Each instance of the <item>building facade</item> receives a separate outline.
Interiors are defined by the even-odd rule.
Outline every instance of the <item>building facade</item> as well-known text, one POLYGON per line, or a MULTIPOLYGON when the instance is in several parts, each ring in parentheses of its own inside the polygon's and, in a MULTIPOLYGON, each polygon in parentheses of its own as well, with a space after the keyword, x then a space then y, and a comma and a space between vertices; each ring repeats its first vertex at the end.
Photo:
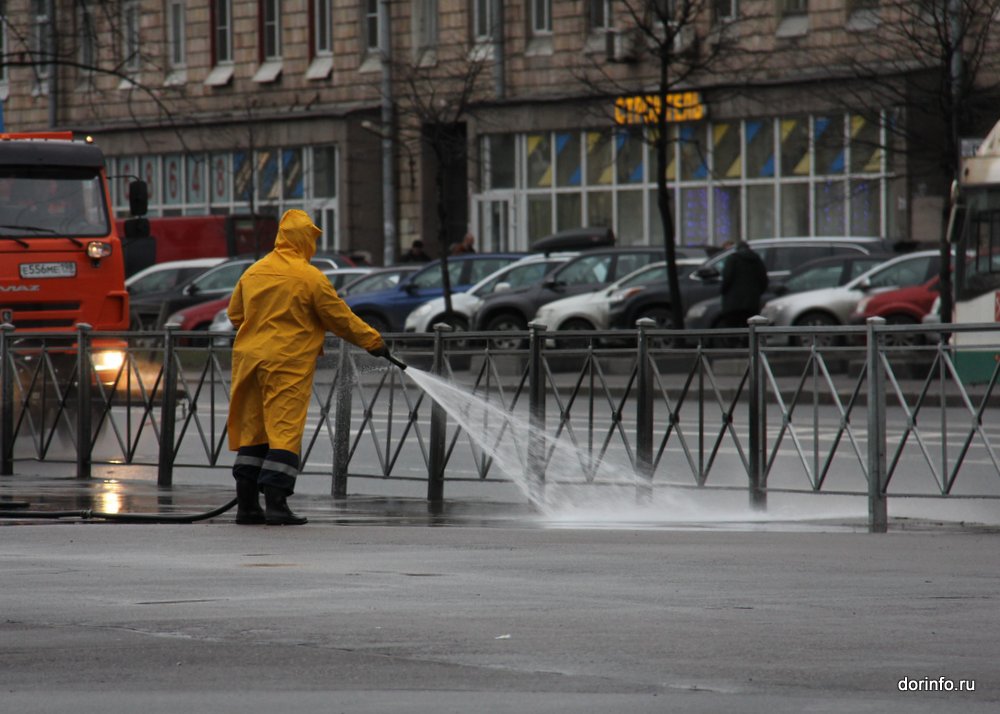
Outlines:
MULTIPOLYGON (((108 156, 110 176, 140 176, 150 184, 151 214, 186 215, 307 210, 324 230, 323 248, 370 252, 375 262, 390 261, 418 237, 436 253, 471 230, 484 250, 524 249, 546 234, 582 226, 611 226, 622 244, 658 244, 665 236, 657 199, 657 148, 661 146, 676 243, 717 245, 729 240, 778 236, 865 235, 920 241, 939 240, 948 186, 945 119, 928 110, 935 91, 948 93, 941 68, 916 41, 950 19, 937 16, 948 0, 918 3, 847 0, 121 0, 7 0, 4 9, 0 87, 6 131, 67 128, 93 134, 108 156)), ((996 101, 972 86, 961 108, 962 138, 982 135, 1000 115, 996 101)), ((112 180, 115 209, 126 212, 125 179, 112 180)), ((995 69, 982 60, 977 77, 995 76, 995 69)), ((988 8, 970 24, 993 22, 988 8)))

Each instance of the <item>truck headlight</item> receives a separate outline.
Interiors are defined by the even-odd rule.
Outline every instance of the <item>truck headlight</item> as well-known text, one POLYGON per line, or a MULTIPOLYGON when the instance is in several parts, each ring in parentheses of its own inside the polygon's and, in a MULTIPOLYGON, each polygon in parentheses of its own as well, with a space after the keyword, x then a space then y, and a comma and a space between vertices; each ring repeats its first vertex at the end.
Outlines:
POLYGON ((686 317, 688 319, 696 319, 700 318, 704 315, 706 311, 708 306, 700 303, 691 307, 688 311, 686 317))
POLYGON ((117 350, 107 350, 93 353, 93 362, 95 371, 100 372, 119 372, 125 361, 125 353, 117 350))
POLYGON ((97 260, 110 256, 112 252, 112 246, 110 243, 102 241, 92 241, 87 243, 86 250, 87 255, 92 259, 97 260))

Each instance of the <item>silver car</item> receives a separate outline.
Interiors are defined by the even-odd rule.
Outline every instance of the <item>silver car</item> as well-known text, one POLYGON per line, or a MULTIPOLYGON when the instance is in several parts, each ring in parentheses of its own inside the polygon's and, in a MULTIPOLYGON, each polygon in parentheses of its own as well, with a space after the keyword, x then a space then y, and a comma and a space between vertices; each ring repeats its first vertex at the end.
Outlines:
MULTIPOLYGON (((772 299, 765 304, 760 313, 776 326, 833 326, 846 324, 859 301, 867 295, 891 289, 922 284, 938 273, 940 268, 940 253, 936 249, 900 255, 864 273, 843 286, 796 293, 772 299)), ((829 343, 840 342, 835 337, 819 341, 829 343)))

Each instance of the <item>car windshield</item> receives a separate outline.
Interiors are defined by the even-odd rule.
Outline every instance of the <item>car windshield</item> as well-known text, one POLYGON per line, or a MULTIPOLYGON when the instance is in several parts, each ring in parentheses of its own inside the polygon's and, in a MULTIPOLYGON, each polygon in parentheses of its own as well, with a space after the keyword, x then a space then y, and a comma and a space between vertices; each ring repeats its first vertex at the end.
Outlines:
POLYGON ((493 294, 498 284, 505 284, 513 289, 539 283, 555 263, 547 261, 540 261, 511 267, 487 282, 475 292, 477 296, 484 297, 493 294))
POLYGON ((357 278, 347 284, 341 292, 342 295, 357 295, 387 289, 397 285, 400 279, 401 274, 397 272, 385 272, 372 274, 357 278))
POLYGON ((252 263, 248 262, 239 262, 222 265, 205 273, 192 281, 192 284, 202 291, 227 290, 233 290, 242 275, 252 263))
POLYGON ((110 233, 106 199, 99 169, 88 167, 26 168, 20 167, 2 167, 0 171, 0 235, 15 237, 104 237, 110 233))

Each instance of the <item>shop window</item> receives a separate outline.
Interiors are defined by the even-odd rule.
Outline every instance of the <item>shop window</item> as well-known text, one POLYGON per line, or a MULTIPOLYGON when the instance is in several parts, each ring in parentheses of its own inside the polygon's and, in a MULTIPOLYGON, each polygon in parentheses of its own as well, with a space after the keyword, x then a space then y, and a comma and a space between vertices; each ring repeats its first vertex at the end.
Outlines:
POLYGON ((246 151, 238 151, 233 153, 232 157, 233 173, 233 197, 235 201, 247 203, 251 201, 253 194, 253 163, 251 158, 246 151))
POLYGON ((850 192, 849 201, 851 234, 861 236, 879 236, 883 235, 881 223, 880 196, 880 180, 857 180, 850 182, 850 192))
POLYGON ((677 242, 683 244, 696 244, 708 242, 709 234, 708 215, 708 192, 706 187, 684 189, 681 191, 680 210, 680 219, 681 233, 677 242))
POLYGON ((277 202, 280 198, 280 188, 277 150, 272 149, 257 151, 255 158, 256 162, 256 182, 258 186, 258 199, 263 202, 277 202))
POLYGON ((617 176, 617 183, 622 184, 634 184, 641 183, 644 178, 643 172, 644 144, 639 130, 633 130, 627 131, 623 130, 617 132, 615 136, 617 176))
POLYGON ((581 186, 582 180, 581 145, 579 132, 556 133, 555 141, 557 169, 556 176, 558 186, 581 186))
POLYGON ((190 205, 192 204, 202 206, 206 203, 205 174, 206 163, 203 156, 188 156, 186 160, 185 183, 185 202, 190 205))
POLYGON ((741 192, 739 186, 727 186, 723 187, 715 187, 712 194, 713 200, 713 241, 717 246, 727 241, 735 242, 742 238, 741 221, 741 203, 740 196, 741 192))
POLYGON ((586 140, 587 186, 611 185, 614 167, 612 155, 612 134, 608 132, 587 132, 586 140))
POLYGON ((210 161, 210 206, 228 205, 231 201, 231 180, 232 172, 230 166, 231 158, 230 154, 213 154, 210 161))
POLYGON ((303 159, 302 149, 297 148, 293 149, 286 149, 281 152, 282 184, 282 200, 299 200, 304 198, 303 159))
POLYGON ((333 198, 337 196, 337 156, 336 147, 330 146, 314 148, 312 152, 313 158, 313 165, 312 169, 313 185, 312 193, 315 198, 333 198))
POLYGON ((183 157, 177 153, 162 157, 162 168, 163 204, 174 206, 184 204, 184 166, 183 157))
POLYGON ((556 230, 561 231, 580 227, 583 225, 581 216, 582 214, 582 197, 580 193, 561 193, 556 196, 557 212, 557 221, 556 230))
POLYGON ((551 135, 547 133, 541 134, 529 134, 526 139, 527 172, 528 188, 552 187, 551 135))
POLYGON ((880 139, 880 129, 877 121, 872 121, 862 116, 852 115, 850 119, 850 169, 851 173, 880 173, 882 162, 882 143, 880 139))
POLYGON ((516 155, 515 144, 516 134, 498 134, 485 137, 485 144, 483 153, 485 154, 483 184, 485 188, 494 189, 513 188, 515 184, 515 175, 516 155))
POLYGON ((846 151, 844 129, 844 119, 842 115, 836 115, 831 117, 815 117, 813 123, 814 146, 816 173, 821 175, 842 174, 846 171, 846 151))
POLYGON ((810 174, 809 133, 809 122, 808 117, 784 119, 780 122, 781 134, 781 168, 782 176, 806 176, 810 174))
POLYGON ((785 183, 780 186, 781 220, 781 236, 790 237, 810 235, 809 222, 810 208, 810 187, 808 183, 785 183))
POLYGON ((747 189, 747 237, 750 240, 773 237, 777 236, 774 207, 775 194, 773 185, 749 185, 747 189))
POLYGON ((529 243, 552 234, 552 197, 548 194, 529 194, 527 198, 527 226, 529 243))
POLYGON ((591 191, 587 193, 587 226, 605 226, 609 227, 614 225, 613 204, 613 200, 614 194, 609 191, 591 191))
POLYGON ((703 180, 707 178, 707 153, 704 141, 704 127, 700 125, 685 125, 680 128, 681 180, 685 181, 692 180, 703 180))
POLYGON ((815 184, 814 198, 815 212, 815 231, 817 235, 844 235, 846 226, 846 183, 842 181, 826 181, 815 184))
POLYGON ((774 134, 771 120, 745 121, 746 151, 746 178, 767 178, 774 177, 776 168, 774 134))
POLYGON ((712 125, 713 156, 713 174, 716 179, 742 179, 742 166, 740 144, 740 128, 738 123, 720 123, 712 125))
POLYGON ((644 242, 643 209, 643 192, 639 190, 622 191, 617 194, 617 216, 616 237, 619 245, 640 245, 644 242))

